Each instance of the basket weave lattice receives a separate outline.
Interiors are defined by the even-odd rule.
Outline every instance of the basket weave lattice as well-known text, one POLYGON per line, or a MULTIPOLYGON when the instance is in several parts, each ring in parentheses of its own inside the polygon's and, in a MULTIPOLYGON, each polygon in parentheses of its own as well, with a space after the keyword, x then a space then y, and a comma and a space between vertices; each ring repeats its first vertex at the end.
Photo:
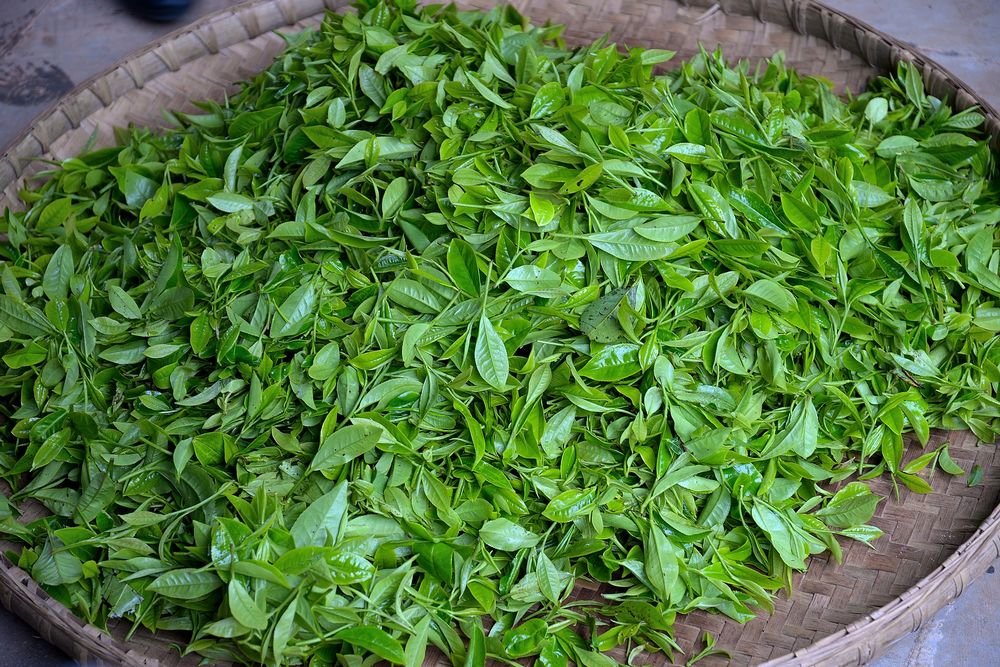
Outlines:
MULTIPOLYGON (((882 505, 873 522, 887 534, 870 549, 858 543, 845 544, 843 564, 813 557, 807 574, 797 578, 794 594, 776 601, 775 612, 742 625, 716 615, 697 613, 677 621, 677 640, 687 651, 694 647, 705 629, 717 635, 719 645, 733 653, 731 664, 808 665, 864 664, 952 600, 1000 555, 1000 454, 992 445, 980 446, 970 433, 951 433, 951 455, 966 469, 977 463, 986 471, 982 484, 970 489, 963 479, 935 474, 933 494, 917 495, 905 490, 882 505)), ((804 73, 826 76, 840 88, 860 90, 871 76, 888 70, 902 58, 918 65, 929 93, 950 99, 959 109, 977 103, 987 115, 987 128, 996 143, 1000 137, 1000 115, 964 84, 928 58, 862 23, 810 0, 725 0, 721 5, 695 0, 687 5, 668 0, 517 0, 513 3, 536 23, 549 21, 567 24, 567 39, 578 44, 609 34, 617 43, 673 49, 683 58, 694 54, 700 42, 711 48, 721 43, 728 58, 763 58, 783 49, 790 64, 804 73)), ((0 159, 0 208, 18 206, 17 191, 41 166, 36 158, 67 158, 96 138, 97 146, 111 143, 113 127, 128 124, 163 125, 162 109, 189 109, 191 100, 222 97, 238 81, 266 67, 285 43, 273 31, 290 31, 318 21, 325 9, 341 10, 348 0, 254 0, 210 16, 161 40, 85 83, 36 121, 0 159)), ((32 624, 42 636, 82 662, 153 667, 198 663, 193 655, 182 660, 176 648, 184 638, 137 633, 126 641, 127 623, 113 628, 111 636, 84 623, 39 588, 28 576, 0 554, 0 603, 32 624)), ((888 480, 877 480, 872 488, 884 496, 893 494, 888 480)), ((0 540, 0 553, 16 546, 0 540)), ((489 5, 489 0, 476 0, 459 4, 489 5)), ((580 589, 577 595, 594 596, 596 591, 580 589)), ((713 658, 704 664, 723 664, 725 660, 713 658)), ((448 664, 439 656, 428 661, 448 664)))

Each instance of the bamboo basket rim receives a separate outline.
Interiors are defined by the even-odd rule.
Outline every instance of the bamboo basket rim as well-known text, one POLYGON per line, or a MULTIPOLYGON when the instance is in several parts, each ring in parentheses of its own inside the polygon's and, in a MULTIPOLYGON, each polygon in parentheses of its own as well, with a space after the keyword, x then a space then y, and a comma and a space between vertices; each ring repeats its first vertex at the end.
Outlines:
MULTIPOLYGON (((213 26, 236 19, 246 30, 245 42, 271 31, 291 28, 306 19, 347 5, 344 0, 245 0, 162 36, 86 80, 38 116, 4 148, 0 158, 0 190, 23 177, 24 165, 45 155, 62 132, 79 127, 81 120, 110 103, 123 91, 142 87, 163 73, 175 71, 198 56, 179 58, 169 46, 177 40, 194 37, 210 55, 241 41, 219 42, 213 26)), ((916 630, 938 610, 956 598, 1000 556, 1000 506, 996 506, 969 539, 931 572, 889 603, 806 647, 764 663, 766 667, 809 667, 819 664, 864 664, 903 636, 916 630)), ((986 117, 985 127, 994 148, 1000 147, 1000 112, 966 83, 924 53, 850 15, 814 0, 675 0, 677 4, 745 16, 789 27, 801 35, 810 35, 861 57, 868 65, 884 72, 905 60, 917 66, 929 92, 949 100, 958 109, 976 105, 986 117)), ((159 662, 82 620, 48 594, 30 576, 0 552, 0 603, 11 609, 15 601, 33 613, 23 619, 38 629, 43 619, 52 625, 42 635, 79 658, 93 660, 100 664, 156 667, 159 662)))
MULTIPOLYGON (((811 10, 819 14, 823 34, 814 35, 830 43, 835 48, 843 48, 843 29, 842 24, 877 40, 888 50, 888 61, 877 45, 870 44, 861 45, 858 54, 870 65, 885 70, 901 61, 910 62, 919 67, 926 86, 933 74, 939 87, 945 87, 954 93, 952 103, 959 109, 978 106, 986 118, 986 126, 994 147, 1000 147, 1000 111, 973 89, 970 85, 925 53, 849 14, 829 6, 818 0, 783 0, 788 25, 801 34, 814 34, 807 23, 806 13, 811 10)), ((202 37, 212 24, 260 5, 272 5, 279 9, 287 24, 269 29, 274 30, 293 25, 309 14, 296 11, 299 5, 316 7, 313 15, 326 9, 332 10, 342 5, 335 0, 241 0, 232 6, 206 15, 189 24, 168 33, 123 57, 111 65, 81 82, 65 95, 39 114, 4 146, 0 146, 0 163, 14 158, 11 154, 45 122, 60 111, 66 100, 77 97, 119 70, 123 70, 131 76, 136 88, 145 85, 145 79, 126 66, 147 54, 156 54, 172 72, 185 63, 164 59, 161 53, 163 46, 187 34, 195 35, 213 54, 221 48, 212 35, 207 41, 202 37)), ((719 9, 726 13, 751 15, 761 22, 768 22, 765 12, 766 0, 672 0, 682 5, 719 9)), ((518 0, 505 0, 516 5, 518 0)), ((70 117, 71 127, 77 126, 70 117)), ((42 144, 42 153, 48 145, 42 144)))

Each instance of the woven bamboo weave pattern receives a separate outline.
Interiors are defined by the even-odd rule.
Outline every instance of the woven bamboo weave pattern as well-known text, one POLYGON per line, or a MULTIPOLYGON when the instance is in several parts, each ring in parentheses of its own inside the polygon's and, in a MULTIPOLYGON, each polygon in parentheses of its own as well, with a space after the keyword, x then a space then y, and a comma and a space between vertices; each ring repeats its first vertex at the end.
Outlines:
MULTIPOLYGON (((705 630, 717 635, 718 645, 732 653, 732 665, 843 665, 864 663, 958 595, 1000 554, 1000 456, 992 445, 979 445, 970 433, 935 434, 932 445, 948 437, 953 458, 966 469, 978 463, 986 473, 981 486, 967 487, 964 479, 937 474, 931 480, 936 492, 922 496, 901 488, 897 499, 888 480, 874 481, 873 490, 888 498, 872 521, 887 534, 871 549, 859 543, 845 544, 843 564, 813 557, 807 574, 797 577, 793 594, 776 599, 775 612, 741 625, 720 616, 699 613, 677 620, 677 640, 691 655, 705 630)), ((789 63, 803 73, 825 77, 840 89, 860 90, 872 76, 890 69, 900 58, 918 64, 930 93, 950 98, 957 107, 983 106, 994 141, 1000 134, 1000 116, 957 79, 920 54, 857 21, 814 2, 795 0, 725 0, 720 4, 702 0, 680 3, 670 0, 516 0, 512 3, 535 23, 564 23, 569 44, 582 44, 606 35, 621 45, 667 48, 686 59, 700 48, 721 45, 728 57, 758 60, 783 50, 789 63)), ((42 117, 0 158, 0 208, 17 205, 17 190, 44 166, 36 158, 67 158, 89 144, 103 147, 113 142, 113 128, 129 124, 164 127, 163 109, 190 110, 195 99, 221 99, 235 88, 235 83, 265 68, 285 44, 273 31, 291 32, 318 22, 326 9, 343 10, 349 0, 253 0, 214 15, 161 40, 85 83, 42 117)), ((0 557, 0 603, 32 623, 42 636, 88 664, 163 666, 198 664, 197 657, 180 658, 183 637, 153 636, 140 630, 126 641, 127 622, 112 627, 110 635, 86 625, 37 586, 27 574, 0 557)), ((579 587, 578 596, 597 597, 597 587, 579 587)), ((470 0, 459 5, 490 7, 490 0, 470 0)), ((433 655, 426 664, 449 664, 441 655, 433 655)), ((668 664, 662 656, 648 656, 652 665, 668 664)), ((41 507, 33 507, 24 518, 40 517, 41 507)), ((712 658, 703 665, 727 665, 727 660, 712 658)), ((0 553, 17 547, 0 541, 0 553)), ((914 446, 906 458, 920 454, 914 446)))

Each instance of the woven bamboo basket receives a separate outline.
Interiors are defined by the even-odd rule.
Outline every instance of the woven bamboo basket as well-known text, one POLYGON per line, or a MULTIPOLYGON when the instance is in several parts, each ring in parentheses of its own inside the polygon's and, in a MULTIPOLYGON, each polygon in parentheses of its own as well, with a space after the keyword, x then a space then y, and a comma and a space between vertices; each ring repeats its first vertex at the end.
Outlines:
MULTIPOLYGON (((873 522, 886 533, 871 549, 859 543, 845 544, 843 564, 813 557, 807 573, 796 578, 794 594, 777 599, 774 612, 742 625, 721 616, 698 612, 677 621, 677 641, 692 653, 705 630, 717 636, 718 646, 732 653, 731 665, 805 666, 863 664, 912 631, 958 595, 1000 555, 1000 453, 991 445, 980 445, 971 433, 948 433, 952 456, 967 469, 977 463, 985 472, 982 484, 969 488, 964 479, 935 474, 934 493, 919 496, 904 489, 881 506, 873 522)), ((931 60, 857 20, 809 0, 691 0, 688 5, 669 0, 514 0, 514 4, 537 24, 548 21, 567 24, 567 40, 580 44, 607 34, 618 43, 673 49, 680 58, 692 56, 701 44, 711 48, 721 44, 728 58, 761 59, 783 50, 789 63, 804 73, 825 76, 840 89, 861 90, 871 76, 888 71, 902 58, 918 65, 929 93, 950 100, 957 108, 979 105, 987 116, 987 129, 996 144, 1000 133, 1000 115, 963 83, 931 60)), ((285 44, 275 31, 291 32, 319 22, 325 10, 343 10, 350 0, 251 0, 210 16, 162 39, 86 82, 41 117, 0 158, 0 209, 19 206, 17 191, 43 166, 37 158, 66 159, 94 140, 99 147, 113 142, 113 128, 131 123, 148 126, 164 125, 163 109, 190 110, 192 100, 223 97, 240 80, 264 69, 285 44)), ((0 554, 0 603, 28 622, 45 638, 85 664, 164 666, 198 664, 196 656, 180 657, 184 637, 137 633, 126 639, 129 623, 113 626, 108 634, 84 623, 43 591, 28 576, 0 554)), ((883 496, 893 496, 888 480, 877 480, 872 487, 883 496)), ((471 0, 459 4, 487 6, 491 0, 471 0)), ((593 598, 599 592, 580 588, 576 594, 593 598)), ((0 553, 17 547, 0 539, 0 553)), ((713 658, 702 664, 727 664, 725 658, 713 658)), ((935 434, 932 446, 944 440, 946 434, 935 434)), ((448 664, 439 655, 428 663, 448 664)))

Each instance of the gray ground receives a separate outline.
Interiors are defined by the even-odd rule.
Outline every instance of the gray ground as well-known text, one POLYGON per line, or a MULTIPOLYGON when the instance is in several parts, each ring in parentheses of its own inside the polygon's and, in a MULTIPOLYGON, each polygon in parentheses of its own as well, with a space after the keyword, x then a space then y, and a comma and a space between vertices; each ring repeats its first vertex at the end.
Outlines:
MULTIPOLYGON (((32 119, 78 83, 99 72, 124 55, 181 26, 146 23, 129 15, 118 0, 0 0, 0 151, 12 141, 32 119)), ((962 78, 1000 109, 1000 0, 825 0, 827 4, 860 18, 867 23, 914 45, 962 78)), ((874 663, 878 667, 954 667, 1000 665, 1000 579, 993 566, 956 601, 874 663)), ((36 636, 23 622, 0 609, 0 667, 49 666, 71 663, 57 650, 36 636)), ((180 24, 208 13, 236 3, 232 0, 197 0, 180 24)))

